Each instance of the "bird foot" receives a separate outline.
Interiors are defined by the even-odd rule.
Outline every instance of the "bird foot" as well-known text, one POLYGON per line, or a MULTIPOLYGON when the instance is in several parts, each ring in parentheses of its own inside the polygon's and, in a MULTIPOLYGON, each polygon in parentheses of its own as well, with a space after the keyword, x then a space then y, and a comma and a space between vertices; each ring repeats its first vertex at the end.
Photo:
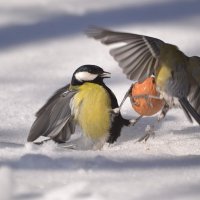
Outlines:
POLYGON ((145 133, 147 133, 136 141, 138 142, 142 142, 142 141, 146 142, 151 136, 154 137, 155 137, 154 126, 147 125, 146 130, 145 128, 145 133))
POLYGON ((129 123, 129 127, 132 126, 134 126, 143 116, 142 115, 140 116, 135 119, 133 119, 129 120, 130 124, 129 123))
MULTIPOLYGON (((144 94, 140 95, 136 95, 132 97, 135 99, 142 99, 140 98, 145 99, 146 102, 148 106, 152 108, 153 106, 152 99, 160 99, 158 100, 163 99, 159 96, 151 95, 147 94, 144 94)), ((134 102, 132 103, 136 104, 138 103, 134 102)))
POLYGON ((117 116, 117 114, 118 116, 120 112, 120 108, 118 107, 116 108, 115 108, 110 111, 112 114, 117 116))

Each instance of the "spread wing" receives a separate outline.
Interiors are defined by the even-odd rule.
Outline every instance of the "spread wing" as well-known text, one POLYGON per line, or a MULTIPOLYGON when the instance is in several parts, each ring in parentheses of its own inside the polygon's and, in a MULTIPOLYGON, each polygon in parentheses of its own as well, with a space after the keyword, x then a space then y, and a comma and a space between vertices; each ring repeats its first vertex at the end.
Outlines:
POLYGON ((116 32, 100 28, 94 27, 90 27, 86 32, 87 36, 88 36, 101 41, 102 43, 107 45, 119 43, 124 43, 119 47, 111 49, 110 53, 113 57, 119 64, 123 71, 126 75, 128 79, 133 80, 137 80, 142 81, 146 78, 153 74, 155 70, 158 65, 158 60, 160 53, 160 46, 165 43, 158 39, 142 35, 132 34, 128 33, 116 32))
POLYGON ((62 142, 66 141, 75 130, 75 123, 71 114, 70 103, 71 99, 72 99, 76 92, 74 91, 70 91, 69 89, 69 85, 66 86, 58 90, 47 102, 36 114, 36 119, 32 126, 29 134, 27 140, 28 141, 30 142, 36 140, 38 137, 43 136, 47 136, 53 139, 58 142, 62 142))

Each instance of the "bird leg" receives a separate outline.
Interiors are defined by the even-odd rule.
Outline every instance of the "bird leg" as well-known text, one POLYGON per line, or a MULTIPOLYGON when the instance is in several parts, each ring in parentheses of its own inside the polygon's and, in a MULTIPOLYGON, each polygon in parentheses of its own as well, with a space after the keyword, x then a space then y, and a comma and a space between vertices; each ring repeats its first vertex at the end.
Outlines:
POLYGON ((161 112, 158 117, 157 122, 159 122, 164 119, 166 115, 170 108, 170 107, 165 101, 165 103, 161 111, 161 112))
POLYGON ((128 90, 123 98, 122 102, 120 103, 119 110, 121 110, 121 108, 128 96, 129 97, 130 97, 131 92, 133 84, 132 84, 128 90))
MULTIPOLYGON (((154 107, 153 106, 151 102, 151 99, 164 99, 160 96, 149 95, 147 94, 136 95, 132 97, 131 98, 131 94, 132 88, 134 84, 132 84, 128 90, 123 98, 122 102, 120 104, 119 108, 112 109, 112 113, 116 114, 115 115, 119 113, 124 103, 128 96, 130 98, 132 106, 135 105, 137 105, 137 102, 134 101, 134 97, 135 99, 139 98, 143 98, 146 99, 147 102, 150 107, 154 107)), ((151 135, 155 135, 154 131, 152 130, 154 130, 154 126, 148 126, 145 131, 147 133, 137 141, 139 141, 139 142, 144 140, 147 141, 150 136, 151 135)), ((140 115, 139 117, 135 119, 129 120, 130 124, 129 126, 133 126, 144 116, 140 115)))
MULTIPOLYGON (((132 106, 135 105, 137 105, 137 102, 134 101, 134 99, 144 98, 147 102, 147 104, 151 107, 153 107, 151 100, 152 99, 156 99, 160 100, 164 98, 161 96, 157 96, 153 95, 143 94, 139 95, 131 96, 131 92, 132 90, 133 84, 132 84, 126 93, 119 107, 119 113, 122 106, 127 98, 128 97, 130 97, 131 102, 132 106)), ((155 127, 155 123, 154 125, 148 125, 145 130, 145 135, 138 139, 137 141, 139 142, 144 141, 146 142, 150 137, 151 136, 155 136, 155 130, 154 132, 155 127)), ((156 124, 160 122, 165 116, 167 112, 169 109, 169 105, 166 103, 163 108, 159 116, 158 117, 156 124)), ((142 115, 135 119, 129 120, 130 124, 129 126, 133 126, 143 117, 142 115)), ((114 113, 117 113, 114 110, 116 109, 113 109, 114 113)))
POLYGON ((129 126, 133 126, 144 116, 141 115, 135 119, 132 119, 128 121, 130 122, 129 126))
POLYGON ((111 113, 115 115, 119 115, 120 111, 120 109, 121 108, 117 107, 113 109, 111 109, 111 113))
POLYGON ((144 135, 136 141, 138 142, 142 142, 142 141, 146 142, 150 137, 151 136, 153 136, 154 138, 155 134, 154 129, 154 125, 147 125, 146 129, 145 130, 145 135, 144 135))
POLYGON ((132 105, 137 105, 137 101, 136 103, 133 99, 137 99, 142 98, 146 100, 147 104, 151 107, 153 107, 151 100, 152 99, 158 99, 159 100, 164 99, 160 96, 158 96, 146 94, 140 94, 142 95, 137 95, 133 96, 132 100, 131 98, 132 102, 131 100, 132 105))
MULTIPOLYGON (((130 98, 132 106, 134 104, 136 104, 131 97, 131 94, 132 88, 134 84, 132 84, 128 90, 123 98, 122 102, 120 103, 119 110, 120 113, 121 108, 125 101, 128 97, 130 98)), ((127 126, 133 126, 144 116, 141 115, 135 119, 133 119, 129 120, 130 124, 127 126)))
POLYGON ((154 125, 147 125, 146 129, 145 130, 145 135, 140 138, 137 141, 139 142, 144 141, 146 142, 152 135, 154 138, 155 134, 155 126, 157 126, 165 117, 170 108, 168 104, 166 102, 164 106, 165 107, 163 107, 161 112, 158 117, 157 120, 154 125))
POLYGON ((119 110, 121 110, 121 106, 122 107, 124 103, 128 96, 129 98, 130 96, 131 104, 133 105, 137 105, 137 103, 133 100, 138 98, 142 98, 146 99, 147 103, 152 107, 152 103, 150 101, 151 98, 156 99, 164 99, 160 96, 157 96, 145 94, 137 95, 132 96, 132 98, 131 98, 131 94, 132 88, 134 84, 132 84, 128 90, 123 98, 122 102, 120 103, 119 110))

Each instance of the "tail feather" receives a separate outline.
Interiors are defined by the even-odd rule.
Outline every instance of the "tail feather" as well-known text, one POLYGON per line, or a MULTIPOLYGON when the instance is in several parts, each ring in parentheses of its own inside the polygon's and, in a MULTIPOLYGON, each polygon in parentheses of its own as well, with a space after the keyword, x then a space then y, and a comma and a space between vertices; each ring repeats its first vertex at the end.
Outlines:
POLYGON ((197 112, 191 105, 186 98, 183 98, 179 99, 179 101, 181 105, 185 112, 186 114, 187 112, 187 116, 189 114, 195 119, 198 124, 200 124, 200 116, 197 112))
POLYGON ((193 120, 189 112, 187 111, 189 110, 184 109, 186 108, 181 105, 182 108, 184 112, 186 117, 187 117, 188 121, 191 121, 189 122, 193 123, 193 120))

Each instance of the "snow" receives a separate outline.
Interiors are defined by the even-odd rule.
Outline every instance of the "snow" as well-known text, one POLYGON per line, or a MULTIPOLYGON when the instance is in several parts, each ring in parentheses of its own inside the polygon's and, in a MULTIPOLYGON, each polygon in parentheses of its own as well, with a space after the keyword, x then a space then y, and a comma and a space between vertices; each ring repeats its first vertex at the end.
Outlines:
POLYGON ((1 167, 0 170, 0 177, 1 181, 0 186, 1 188, 0 193, 1 199, 6 200, 11 200, 13 196, 13 181, 12 170, 10 168, 6 167, 1 167))
MULTIPOLYGON (((196 123, 190 124, 184 116, 182 111, 178 109, 171 110, 163 123, 156 128, 156 136, 145 143, 136 142, 138 138, 142 136, 147 125, 152 124, 156 121, 156 116, 144 118, 133 127, 124 128, 118 141, 112 145, 107 145, 100 151, 91 151, 72 150, 57 146, 54 142, 49 142, 41 146, 37 146, 26 142, 27 135, 35 118, 34 114, 52 94, 55 90, 69 82, 73 71, 79 66, 87 63, 99 65, 112 74, 112 78, 106 81, 107 85, 113 90, 120 102, 131 83, 122 73, 116 62, 112 59, 108 52, 109 48, 85 36, 82 32, 90 25, 98 25, 112 29, 149 35, 175 44, 188 55, 200 55, 200 39, 199 35, 200 5, 199 0, 147 0, 143 1, 121 0, 102 1, 82 0, 38 0, 32 1, 18 0, 12 1, 0 0, 0 58, 1 62, 0 75, 0 173, 0 199, 5 200, 77 200, 81 199, 94 200, 113 199, 118 200, 147 199, 152 200, 161 199, 190 200, 200 199, 200 128, 196 123)), ((123 107, 123 116, 130 119, 138 116, 132 109, 128 100, 123 107)))

